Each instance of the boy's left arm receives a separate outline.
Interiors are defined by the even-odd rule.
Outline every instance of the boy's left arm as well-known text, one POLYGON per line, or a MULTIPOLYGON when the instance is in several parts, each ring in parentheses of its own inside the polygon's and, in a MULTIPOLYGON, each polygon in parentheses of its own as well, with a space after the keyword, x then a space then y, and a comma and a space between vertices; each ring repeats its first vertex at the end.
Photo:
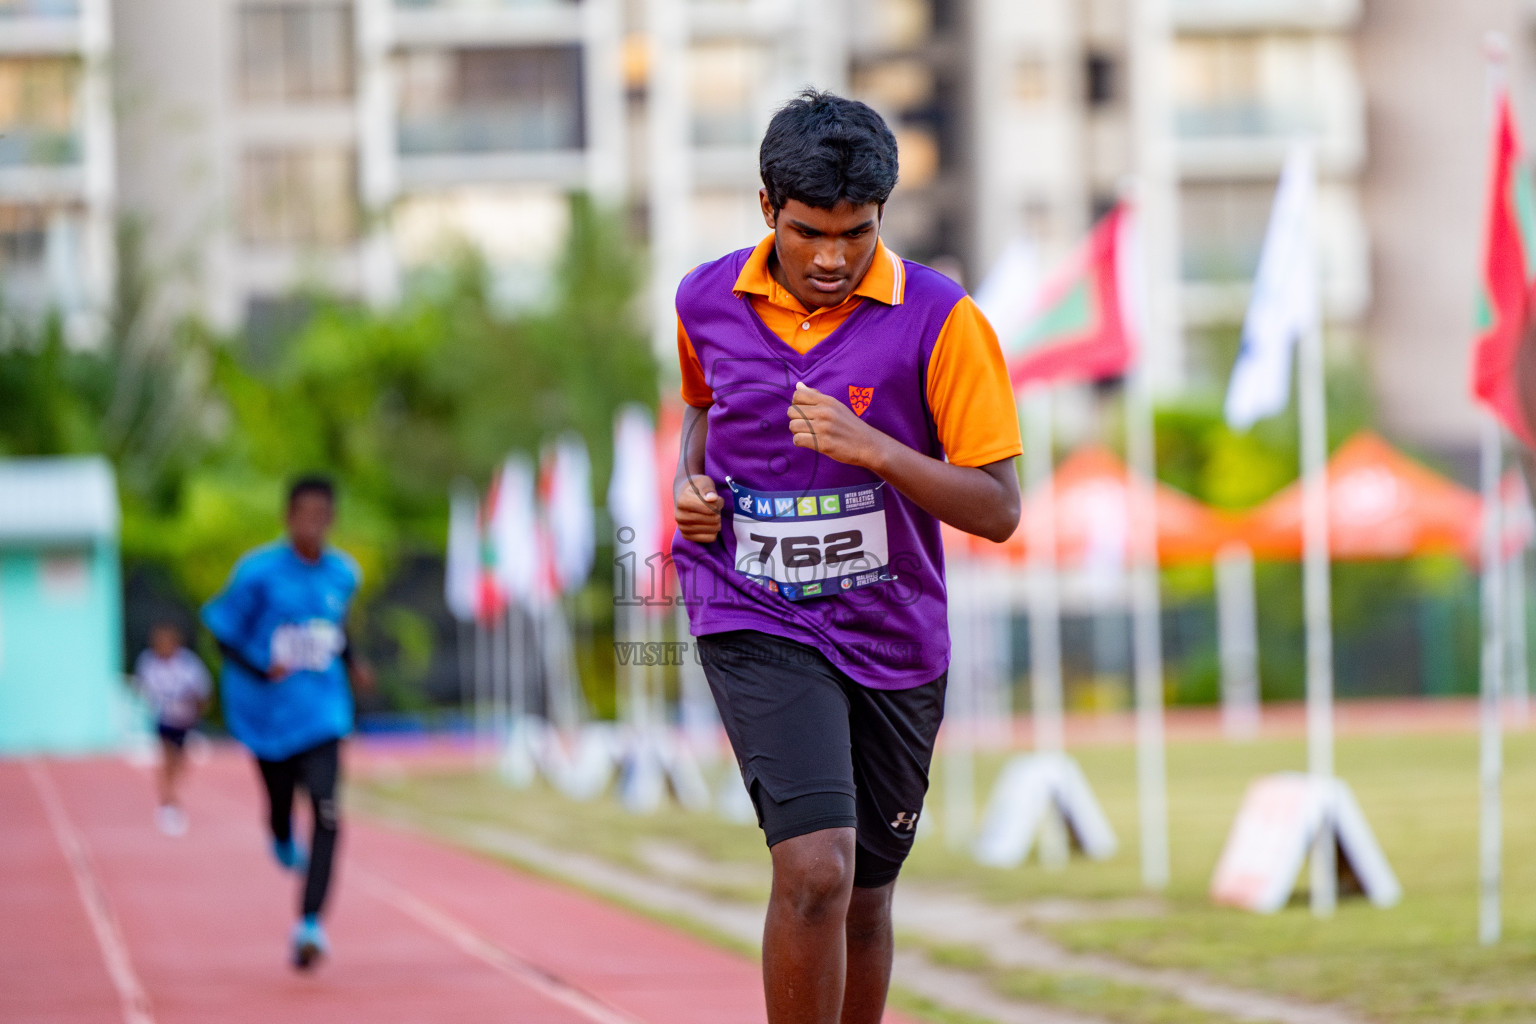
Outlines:
POLYGON ((344 629, 344 645, 340 657, 346 669, 350 683, 356 693, 365 694, 372 693, 376 685, 376 674, 372 665, 357 649, 352 641, 352 630, 344 629))

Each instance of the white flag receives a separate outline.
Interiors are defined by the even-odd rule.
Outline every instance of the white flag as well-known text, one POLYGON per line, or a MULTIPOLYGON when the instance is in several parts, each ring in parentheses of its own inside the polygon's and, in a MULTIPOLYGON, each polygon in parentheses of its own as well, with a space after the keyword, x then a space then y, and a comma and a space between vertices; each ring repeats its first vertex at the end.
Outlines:
POLYGON ((643 558, 652 553, 660 540, 660 489, 654 431, 650 412, 637 404, 622 408, 615 421, 612 477, 608 493, 608 507, 621 546, 633 546, 643 558), (625 529, 633 530, 633 536, 625 541, 625 529))
POLYGON ((586 446, 579 434, 565 434, 546 449, 541 482, 541 495, 554 581, 563 594, 583 586, 591 572, 594 559, 594 520, 590 480, 591 466, 586 446))
POLYGON ((1243 327, 1241 348, 1233 370, 1225 407, 1227 423, 1235 429, 1246 429, 1259 420, 1283 411, 1289 401, 1292 353, 1302 333, 1320 328, 1321 313, 1318 292, 1318 270, 1313 222, 1316 185, 1311 147, 1300 143, 1291 152, 1280 179, 1250 303, 1243 327))
POLYGON ((537 601, 542 595, 544 546, 537 519, 534 473, 528 459, 518 454, 507 458, 499 476, 490 526, 490 534, 494 549, 494 572, 510 604, 526 604, 537 601))
POLYGON ((445 570, 445 599, 450 612, 461 621, 470 621, 476 616, 480 562, 480 541, 477 523, 477 499, 473 486, 464 481, 456 481, 450 492, 450 509, 445 570))
POLYGON ((1021 236, 1008 245, 974 293, 973 298, 1005 347, 1023 336, 1036 313, 1041 291, 1042 277, 1039 255, 1035 246, 1021 236))

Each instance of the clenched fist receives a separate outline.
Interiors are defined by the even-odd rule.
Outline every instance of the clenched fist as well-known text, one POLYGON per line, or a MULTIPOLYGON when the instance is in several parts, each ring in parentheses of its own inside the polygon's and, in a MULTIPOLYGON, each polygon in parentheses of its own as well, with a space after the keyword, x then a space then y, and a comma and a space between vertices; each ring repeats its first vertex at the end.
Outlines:
POLYGON ((864 422, 845 404, 802 383, 797 383, 792 402, 787 411, 793 444, 799 447, 812 449, 828 457, 845 464, 874 468, 882 440, 888 440, 887 436, 864 422))
POLYGON ((685 539, 702 544, 712 543, 718 535, 721 525, 721 510, 725 502, 717 493, 714 481, 706 475, 693 475, 678 483, 674 497, 674 515, 680 532, 685 539))

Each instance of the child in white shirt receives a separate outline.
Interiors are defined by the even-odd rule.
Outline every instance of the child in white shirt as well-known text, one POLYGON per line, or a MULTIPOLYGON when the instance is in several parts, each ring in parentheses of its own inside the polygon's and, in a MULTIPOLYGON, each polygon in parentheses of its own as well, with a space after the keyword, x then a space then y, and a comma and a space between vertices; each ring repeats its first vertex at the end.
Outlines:
POLYGON ((166 835, 180 835, 186 831, 186 818, 177 796, 178 783, 184 770, 186 737, 205 709, 211 690, 209 673, 199 658, 185 647, 180 629, 175 624, 162 622, 151 629, 149 646, 136 660, 135 673, 139 687, 155 713, 162 750, 161 769, 158 778, 159 807, 157 811, 157 825, 166 835))

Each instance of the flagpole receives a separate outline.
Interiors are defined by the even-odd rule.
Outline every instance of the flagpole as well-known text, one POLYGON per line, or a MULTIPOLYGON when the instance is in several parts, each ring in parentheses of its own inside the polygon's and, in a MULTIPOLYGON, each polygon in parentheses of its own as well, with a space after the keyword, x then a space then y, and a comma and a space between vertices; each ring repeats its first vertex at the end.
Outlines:
POLYGON ((1529 687, 1525 539, 1521 538, 1519 547, 1506 562, 1505 598, 1508 615, 1508 639, 1505 696, 1509 705, 1508 724, 1517 729, 1524 729, 1529 723, 1529 687))
POLYGON ((1170 862, 1164 722, 1163 661, 1155 489, 1155 432, 1149 363, 1143 353, 1127 384, 1127 446, 1130 465, 1128 496, 1131 500, 1133 636, 1136 743, 1143 885, 1156 891, 1167 887, 1170 874, 1170 862))
POLYGON ((1482 626, 1480 718, 1480 808, 1479 937, 1484 946, 1496 943, 1501 938, 1502 756, 1501 690, 1503 683, 1503 655, 1502 572, 1500 554, 1501 516, 1499 484, 1502 466, 1502 432, 1492 414, 1484 414, 1481 435, 1481 486, 1483 501, 1481 588, 1482 626))
POLYGON ((1040 511, 1026 520, 1028 547, 1032 717, 1034 747, 1037 753, 1061 753, 1064 749, 1063 707, 1059 594, 1056 567, 1056 535, 1052 449, 1052 396, 1048 389, 1040 387, 1023 397, 1026 417, 1025 446, 1027 492, 1038 502, 1040 511))
MULTIPOLYGON (((1309 773, 1319 782, 1334 778, 1332 702, 1334 686, 1332 658, 1330 553, 1329 546, 1325 377, 1321 317, 1317 317, 1302 335, 1299 345, 1299 394, 1303 484, 1304 602, 1306 628, 1306 709, 1309 773)), ((1311 857, 1311 909, 1317 917, 1332 915, 1337 901, 1337 871, 1335 838, 1331 816, 1315 837, 1311 857)))
POLYGON ((508 629, 510 609, 497 615, 493 621, 491 632, 490 736, 494 757, 499 759, 503 752, 503 743, 506 733, 506 699, 508 666, 508 629))
POLYGON ((459 689, 459 711, 461 718, 459 729, 463 729, 463 722, 470 718, 474 672, 473 625, 469 620, 457 619, 456 651, 458 663, 459 689))
MULTIPOLYGON (((1480 809, 1479 856, 1479 940, 1489 946, 1500 940, 1502 927, 1501 893, 1502 879, 1502 722, 1501 691, 1503 684, 1504 624, 1501 562, 1502 516, 1502 429, 1491 412, 1484 412, 1480 438, 1481 487, 1483 503, 1481 547, 1481 614, 1482 624, 1479 780, 1480 809)), ((1497 100, 1506 85, 1508 43, 1501 33, 1487 35, 1484 47, 1488 62, 1486 76, 1490 124, 1497 124, 1497 100)))
MULTIPOLYGON (((1029 598, 1032 722, 1036 755, 1061 755, 1064 751, 1063 694, 1059 584, 1057 572, 1054 472, 1052 452, 1052 393, 1041 385, 1025 395, 1022 404, 1026 415, 1025 446, 1027 492, 1038 505, 1037 514, 1027 516, 1029 598)), ((1041 860, 1048 868, 1064 867, 1068 854, 1065 835, 1055 816, 1048 816, 1039 839, 1041 860)))
POLYGON ((1128 458, 1142 510, 1132 521, 1134 553, 1132 572, 1134 685, 1136 700, 1137 764, 1143 883, 1149 888, 1162 889, 1168 883, 1169 867, 1159 577, 1156 551, 1154 430, 1152 404, 1155 386, 1177 384, 1183 377, 1182 284, 1180 269, 1179 214, 1180 189, 1170 91, 1173 35, 1169 0, 1135 0, 1130 33, 1132 60, 1136 211, 1140 243, 1137 253, 1146 283, 1138 300, 1140 347, 1126 397, 1128 458))
POLYGON ((488 756, 490 735, 489 702, 489 691, 493 677, 492 656, 484 621, 477 615, 474 626, 475 668, 474 689, 475 695, 474 728, 476 754, 482 765, 488 756))
POLYGON ((946 696, 945 719, 948 724, 945 749, 946 840, 951 849, 962 849, 973 836, 975 812, 974 779, 974 751, 976 716, 976 681, 979 665, 973 614, 978 576, 970 559, 951 561, 947 585, 951 639, 951 665, 946 696))

